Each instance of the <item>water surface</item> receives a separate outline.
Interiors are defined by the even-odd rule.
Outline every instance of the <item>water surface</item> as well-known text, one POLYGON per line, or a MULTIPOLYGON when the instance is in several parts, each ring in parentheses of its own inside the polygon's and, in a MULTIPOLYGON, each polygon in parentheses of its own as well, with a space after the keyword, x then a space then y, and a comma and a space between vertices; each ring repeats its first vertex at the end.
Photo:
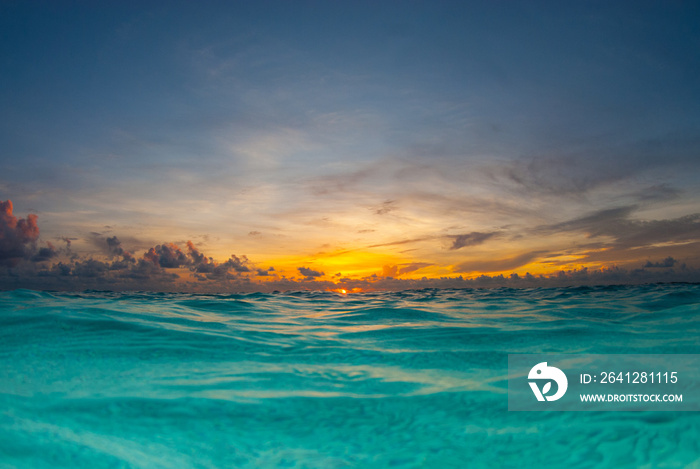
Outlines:
POLYGON ((343 295, 323 292, 212 295, 89 292, 77 294, 28 291, 0 292, 0 468, 263 468, 288 467, 292 468, 639 467, 700 467, 700 413, 687 412, 507 412, 507 354, 512 353, 700 353, 700 285, 679 284, 617 287, 587 287, 550 289, 434 290, 343 295))

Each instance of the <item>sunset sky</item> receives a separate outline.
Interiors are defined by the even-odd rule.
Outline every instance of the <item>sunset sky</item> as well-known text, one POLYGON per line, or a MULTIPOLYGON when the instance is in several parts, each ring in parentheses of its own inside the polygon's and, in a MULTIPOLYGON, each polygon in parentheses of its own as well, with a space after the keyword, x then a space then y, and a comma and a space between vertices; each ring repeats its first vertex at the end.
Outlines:
POLYGON ((539 275, 581 283, 700 279, 700 5, 693 2, 327 1, 135 2, 2 1, 0 11, 0 202, 0 288, 136 288, 226 290, 459 286, 456 282, 501 277, 512 283, 539 275))

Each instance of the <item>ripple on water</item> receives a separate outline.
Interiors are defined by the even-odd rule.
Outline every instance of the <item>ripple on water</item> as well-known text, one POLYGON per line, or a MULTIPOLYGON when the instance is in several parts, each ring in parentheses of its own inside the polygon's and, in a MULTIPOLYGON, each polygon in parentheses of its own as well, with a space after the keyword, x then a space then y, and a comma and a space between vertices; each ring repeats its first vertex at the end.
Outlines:
POLYGON ((680 284, 547 289, 433 290, 342 295, 325 292, 213 295, 89 292, 75 294, 21 290, 0 294, 0 467, 68 467, 468 467, 693 467, 700 464, 700 421, 695 413, 534 413, 506 411, 508 353, 700 353, 700 286, 680 284))

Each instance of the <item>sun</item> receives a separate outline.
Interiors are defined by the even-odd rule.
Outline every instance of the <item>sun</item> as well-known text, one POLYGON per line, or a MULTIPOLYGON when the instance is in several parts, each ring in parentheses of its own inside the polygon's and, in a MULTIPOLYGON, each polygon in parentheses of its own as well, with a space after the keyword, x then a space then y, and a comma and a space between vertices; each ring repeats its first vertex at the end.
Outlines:
POLYGON ((326 291, 334 292, 342 295, 346 295, 358 293, 361 293, 365 291, 361 288, 357 287, 349 289, 350 288, 339 288, 327 289, 326 291))

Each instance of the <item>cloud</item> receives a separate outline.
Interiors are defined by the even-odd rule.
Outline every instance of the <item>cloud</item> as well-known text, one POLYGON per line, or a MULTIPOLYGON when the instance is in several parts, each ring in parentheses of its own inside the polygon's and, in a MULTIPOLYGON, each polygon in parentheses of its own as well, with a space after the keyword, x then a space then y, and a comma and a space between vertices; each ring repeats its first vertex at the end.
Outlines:
POLYGON ((398 206, 396 205, 396 201, 392 200, 387 200, 378 207, 373 208, 372 211, 377 215, 384 215, 396 210, 398 210, 398 206))
MULTIPOLYGON (((12 203, 8 201, 1 204, 0 227, 2 237, 0 241, 0 266, 7 267, 0 270, 0 288, 34 287, 55 289, 78 290, 88 288, 118 290, 176 290, 175 281, 180 285, 188 281, 186 271, 191 271, 190 278, 209 280, 220 289, 228 282, 234 281, 245 282, 246 278, 240 276, 253 271, 255 267, 246 256, 232 255, 226 262, 218 263, 200 252, 190 240, 185 251, 176 243, 164 243, 148 248, 138 260, 122 246, 122 242, 115 236, 105 238, 99 233, 94 232, 86 239, 101 250, 106 257, 102 259, 86 258, 70 251, 70 239, 62 238, 67 244, 66 249, 58 249, 52 244, 37 249, 36 242, 39 233, 36 215, 31 215, 25 220, 19 220, 12 215, 12 203), (48 266, 41 264, 53 259, 59 260, 48 266)), ((264 272, 274 271, 271 266, 264 272)))
POLYGON ((237 272, 242 273, 251 271, 249 259, 244 255, 239 258, 239 257, 235 255, 231 255, 231 258, 227 262, 223 264, 237 272))
POLYGON ((428 267, 435 264, 423 262, 415 262, 413 263, 405 264, 401 264, 401 266, 398 270, 398 276, 419 270, 423 268, 428 267))
POLYGON ((209 273, 213 272, 214 268, 216 267, 216 263, 210 258, 208 258, 197 249, 191 241, 187 241, 188 252, 192 260, 194 267, 194 271, 202 273, 209 273))
POLYGON ((678 261, 670 256, 659 262, 653 263, 651 261, 647 261, 643 268, 670 268, 674 266, 678 261))
POLYGON ((469 246, 473 246, 481 244, 496 235, 498 232, 472 232, 470 233, 453 236, 454 240, 450 250, 457 250, 469 246))
POLYGON ((459 273, 482 272, 496 272, 514 269, 521 267, 529 263, 544 253, 546 251, 532 251, 516 256, 506 258, 490 260, 480 260, 465 262, 455 267, 454 271, 459 273))
POLYGON ((612 231, 619 231, 618 227, 625 222, 627 218, 638 207, 634 206, 625 206, 616 208, 600 210, 588 215, 556 224, 540 226, 535 229, 536 232, 549 233, 579 231, 586 232, 589 237, 593 237, 608 234, 612 231))
POLYGON ((664 202, 677 199, 680 197, 681 191, 672 187, 667 184, 658 184, 636 192, 632 196, 636 199, 642 202, 664 202))
POLYGON ((435 236, 430 236, 424 237, 419 238, 396 241, 371 245, 367 248, 373 248, 391 246, 395 246, 400 245, 420 242, 428 240, 435 239, 435 236))
POLYGON ((192 261, 182 265, 191 265, 194 272, 205 274, 207 278, 214 279, 220 279, 226 277, 231 278, 234 276, 229 272, 232 270, 237 273, 246 273, 251 271, 252 265, 246 256, 239 257, 232 254, 230 259, 223 263, 217 263, 211 257, 207 257, 198 250, 190 240, 187 244, 189 255, 192 261))
POLYGON ((383 268, 383 277, 388 278, 398 277, 398 266, 396 265, 384 265, 383 268))
POLYGON ((96 278, 105 275, 110 270, 110 266, 108 263, 92 259, 88 259, 83 261, 75 262, 69 272, 75 277, 84 278, 96 278))
MULTIPOLYGON (((694 129, 678 132, 673 132, 648 138, 642 138, 627 144, 620 144, 618 139, 607 139, 603 137, 577 149, 550 154, 544 153, 518 159, 499 169, 500 173, 530 194, 573 195, 577 197, 603 186, 631 179, 640 173, 658 171, 660 167, 667 171, 673 168, 683 171, 697 171, 699 162, 697 155, 700 150, 700 139, 694 129)), ((662 190, 651 190, 646 194, 653 199, 675 196, 674 191, 662 190)))
POLYGON ((190 261, 187 256, 178 246, 173 243, 158 245, 154 247, 150 248, 148 252, 144 254, 143 259, 164 268, 174 268, 189 265, 190 261))
MULTIPOLYGON (((130 262, 135 261, 133 254, 125 249, 121 240, 117 236, 105 237, 101 233, 95 232, 89 232, 90 236, 85 239, 94 246, 111 259, 122 257, 125 261, 130 262)), ((61 239, 67 243, 67 249, 70 249, 71 242, 68 238, 62 237, 61 239)), ((131 239, 132 243, 135 240, 131 239)))
POLYGON ((312 269, 305 267, 298 267, 298 271, 308 279, 322 277, 324 274, 325 276, 324 272, 312 270, 312 269))
POLYGON ((30 258, 34 262, 44 262, 56 257, 59 253, 58 249, 56 249, 54 245, 47 241, 47 246, 39 248, 38 251, 30 258))
POLYGON ((539 227, 534 231, 544 233, 569 232, 581 231, 591 238, 605 236, 613 238, 612 243, 614 247, 627 249, 651 245, 656 243, 687 242, 700 240, 700 214, 693 214, 673 219, 657 220, 640 220, 630 219, 630 215, 636 210, 637 206, 624 206, 615 208, 598 211, 586 216, 574 219, 561 223, 539 227))
POLYGON ((208 278, 214 278, 235 277, 231 272, 232 271, 238 274, 250 272, 252 268, 252 264, 246 256, 240 256, 233 255, 226 261, 222 263, 215 262, 212 258, 205 255, 198 250, 191 241, 187 241, 186 245, 188 250, 187 254, 180 249, 180 247, 173 243, 165 243, 151 248, 143 255, 143 260, 165 269, 169 268, 171 269, 183 267, 189 267, 192 271, 200 274, 204 274, 208 278))
POLYGON ((423 262, 414 262, 410 263, 395 265, 387 265, 383 266, 383 277, 388 278, 394 278, 409 273, 434 265, 435 264, 423 262))
POLYGON ((121 245, 121 243, 116 236, 106 238, 106 243, 108 247, 109 252, 114 255, 121 256, 125 255, 125 252, 121 245))
POLYGON ((669 242, 684 242, 700 240, 700 214, 694 214, 674 219, 642 221, 631 220, 612 228, 610 234, 617 237, 617 244, 627 247, 645 246, 656 243, 669 242))
POLYGON ((371 245, 367 248, 372 248, 402 245, 427 241, 447 238, 452 240, 452 246, 448 249, 453 250, 457 250, 463 247, 479 245, 500 233, 496 231, 494 232, 473 232, 460 235, 450 235, 446 236, 440 235, 419 237, 419 238, 407 239, 371 245))
MULTIPOLYGON (((0 201, 0 265, 7 266, 13 266, 18 264, 21 260, 30 259, 35 255, 36 245, 39 236, 38 217, 34 214, 27 215, 26 219, 19 219, 13 215, 13 205, 10 199, 6 201, 0 201)), ((51 258, 50 251, 44 251, 35 258, 37 261, 51 258)))

